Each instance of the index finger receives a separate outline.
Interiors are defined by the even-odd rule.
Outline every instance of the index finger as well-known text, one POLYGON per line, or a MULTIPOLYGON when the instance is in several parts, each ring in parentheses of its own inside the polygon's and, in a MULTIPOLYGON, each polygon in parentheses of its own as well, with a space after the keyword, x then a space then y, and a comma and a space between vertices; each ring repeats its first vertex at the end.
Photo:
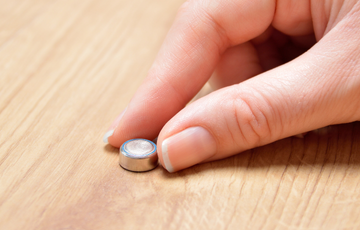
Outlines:
POLYGON ((233 1, 216 0, 207 2, 203 1, 189 1, 182 6, 161 48, 157 57, 144 82, 138 89, 113 133, 108 139, 111 145, 118 147, 126 140, 139 137, 148 139, 152 139, 156 137, 166 122, 182 109, 201 88, 210 77, 221 55, 228 47, 245 42, 261 34, 270 25, 275 9, 275 0, 233 1))

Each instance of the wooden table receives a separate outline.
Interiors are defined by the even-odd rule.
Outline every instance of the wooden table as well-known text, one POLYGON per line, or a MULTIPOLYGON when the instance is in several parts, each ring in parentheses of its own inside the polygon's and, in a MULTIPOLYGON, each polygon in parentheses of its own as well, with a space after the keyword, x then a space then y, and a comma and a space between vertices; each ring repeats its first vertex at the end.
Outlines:
POLYGON ((304 139, 288 138, 266 146, 251 150, 230 158, 193 167, 171 175, 160 167, 148 173, 131 173, 120 168, 118 164, 118 150, 102 143, 101 139, 111 122, 125 107, 144 78, 183 0, 0 0, 0 229, 249 229, 360 229, 360 123, 333 126, 309 133, 304 139))

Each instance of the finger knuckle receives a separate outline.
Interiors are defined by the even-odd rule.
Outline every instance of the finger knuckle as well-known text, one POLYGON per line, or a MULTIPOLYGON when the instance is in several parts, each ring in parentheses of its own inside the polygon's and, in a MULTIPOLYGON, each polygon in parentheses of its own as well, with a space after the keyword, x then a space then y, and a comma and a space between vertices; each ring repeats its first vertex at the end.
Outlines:
POLYGON ((235 121, 236 121, 236 127, 237 131, 244 141, 246 141, 249 146, 259 146, 264 144, 269 143, 272 138, 273 132, 273 128, 271 124, 275 123, 274 122, 274 118, 271 106, 261 96, 252 94, 251 95, 243 94, 234 98, 233 97, 232 109, 235 121))

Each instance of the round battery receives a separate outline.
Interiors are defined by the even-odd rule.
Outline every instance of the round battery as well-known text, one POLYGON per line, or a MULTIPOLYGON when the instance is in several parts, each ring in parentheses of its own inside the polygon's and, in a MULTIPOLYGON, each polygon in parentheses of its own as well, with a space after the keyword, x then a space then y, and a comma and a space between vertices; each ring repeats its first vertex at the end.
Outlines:
POLYGON ((158 165, 158 161, 157 150, 156 144, 151 141, 144 139, 132 139, 125 142, 120 148, 119 161, 120 166, 127 170, 137 172, 141 172, 148 171, 154 169, 158 165))

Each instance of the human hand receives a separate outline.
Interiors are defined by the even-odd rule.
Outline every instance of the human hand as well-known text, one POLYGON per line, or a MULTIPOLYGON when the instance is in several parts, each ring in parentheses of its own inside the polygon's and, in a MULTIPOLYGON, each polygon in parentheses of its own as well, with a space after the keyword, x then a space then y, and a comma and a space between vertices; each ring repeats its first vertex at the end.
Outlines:
POLYGON ((310 1, 270 0, 221 0, 207 1, 193 0, 183 4, 144 83, 139 88, 125 111, 115 121, 103 139, 117 148, 128 139, 137 138, 153 139, 158 135, 158 154, 162 165, 171 173, 202 162, 224 158, 248 149, 267 144, 283 138, 333 124, 345 123, 360 120, 360 2, 355 0, 314 0, 310 1), (214 72, 211 83, 218 90, 184 107, 209 79, 214 72))

